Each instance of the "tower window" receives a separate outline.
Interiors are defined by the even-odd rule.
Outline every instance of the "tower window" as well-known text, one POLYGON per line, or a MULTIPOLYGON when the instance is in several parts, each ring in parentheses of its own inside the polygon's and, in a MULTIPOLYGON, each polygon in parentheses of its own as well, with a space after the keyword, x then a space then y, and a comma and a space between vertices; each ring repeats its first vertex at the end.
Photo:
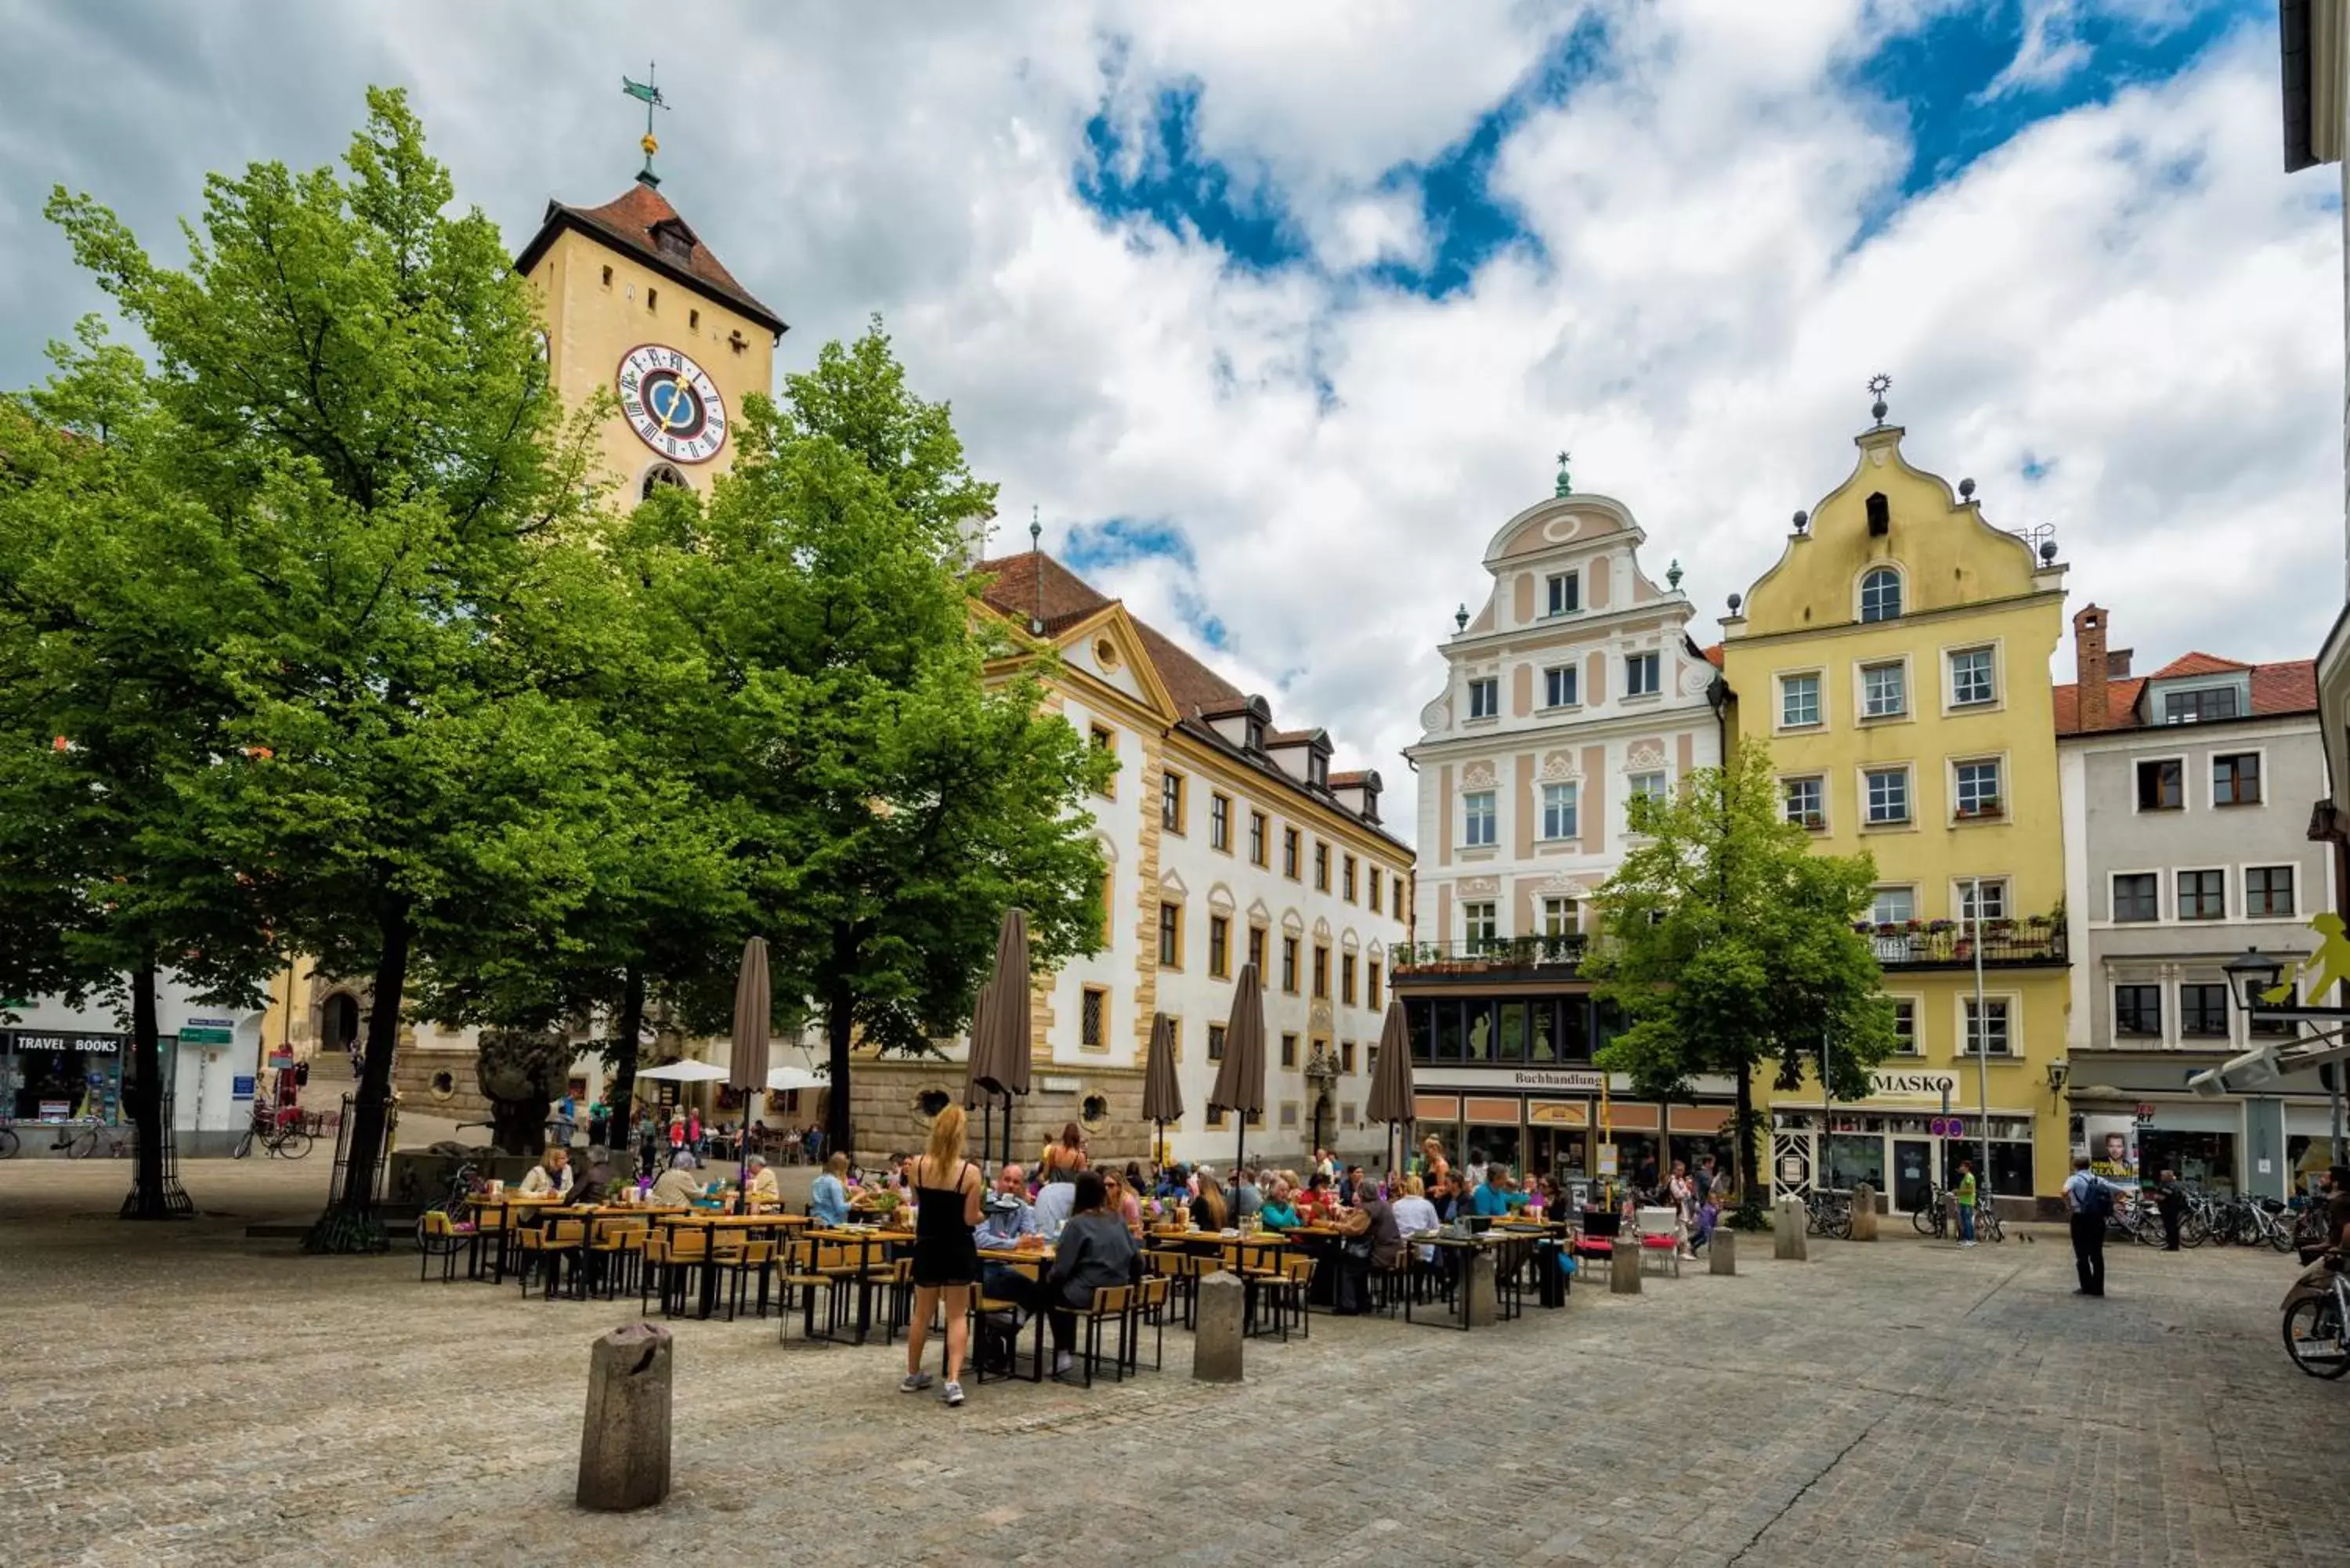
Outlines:
POLYGON ((657 462, 647 470, 640 485, 640 500, 650 500, 660 487, 689 488, 689 483, 679 469, 666 462, 657 462))
POLYGON ((699 309, 689 309, 689 328, 698 330, 699 323, 699 309))
POLYGON ((655 288, 649 286, 646 292, 646 301, 649 313, 657 310, 658 292, 655 288))
POLYGON ((613 285, 613 268, 609 265, 604 265, 601 269, 601 281, 602 286, 608 289, 613 285))

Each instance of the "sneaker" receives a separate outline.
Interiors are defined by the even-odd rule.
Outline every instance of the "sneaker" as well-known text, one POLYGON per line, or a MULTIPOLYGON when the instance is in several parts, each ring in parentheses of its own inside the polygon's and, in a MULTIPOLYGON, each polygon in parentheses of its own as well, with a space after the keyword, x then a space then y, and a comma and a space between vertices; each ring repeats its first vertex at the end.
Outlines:
POLYGON ((1970 1240, 1963 1240, 1959 1242, 1960 1248, 1971 1248, 1977 1245, 1976 1241, 1970 1240))
POLYGON ((908 1374, 899 1385, 899 1392, 911 1394, 921 1392, 931 1386, 934 1381, 932 1375, 926 1372, 908 1374))
POLYGON ((951 1380, 944 1384, 941 1397, 945 1404, 950 1407, 958 1407, 964 1402, 965 1396, 960 1382, 951 1380))
POLYGON ((1067 1352, 1055 1354, 1053 1371, 1053 1375, 1056 1377, 1068 1374, 1075 1366, 1074 1355, 1067 1352))

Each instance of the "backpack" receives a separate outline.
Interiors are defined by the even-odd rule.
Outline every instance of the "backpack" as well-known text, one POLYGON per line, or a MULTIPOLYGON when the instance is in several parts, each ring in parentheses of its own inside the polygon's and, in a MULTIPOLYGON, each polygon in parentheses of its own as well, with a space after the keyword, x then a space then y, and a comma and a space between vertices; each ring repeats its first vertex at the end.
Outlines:
POLYGON ((2080 1210, 2083 1215, 2103 1221, 2110 1221, 2116 1210, 2114 1188, 2102 1179, 2092 1175, 2083 1195, 2080 1210))

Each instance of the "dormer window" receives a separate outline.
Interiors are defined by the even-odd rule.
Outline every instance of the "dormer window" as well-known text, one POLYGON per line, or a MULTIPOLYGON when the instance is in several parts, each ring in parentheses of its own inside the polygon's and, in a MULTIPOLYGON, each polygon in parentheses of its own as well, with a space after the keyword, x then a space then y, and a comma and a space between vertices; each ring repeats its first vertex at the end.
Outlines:
POLYGON ((2231 719, 2239 716, 2238 691, 2234 685, 2227 685, 2205 689, 2167 692, 2164 697, 2164 723, 2170 724, 2231 719))
POLYGON ((1252 714, 1246 721, 1246 732, 1245 746, 1250 753, 1262 753, 1264 747, 1265 729, 1263 722, 1252 714))
POLYGON ((1860 590, 1859 618, 1864 624, 1897 618, 1902 614, 1902 585, 1898 572, 1889 567, 1880 566, 1870 570, 1862 580, 1860 590))
POLYGON ((1550 575, 1546 580, 1546 615, 1554 617, 1575 613, 1580 610, 1580 585, 1579 573, 1571 572, 1550 575))
POLYGON ((1327 788, 1327 757, 1317 752, 1309 753, 1308 769, 1308 779, 1311 786, 1327 788))
POLYGON ((679 223, 665 223, 653 229, 653 237, 657 251, 664 256, 681 260, 689 259, 693 247, 693 241, 679 223))

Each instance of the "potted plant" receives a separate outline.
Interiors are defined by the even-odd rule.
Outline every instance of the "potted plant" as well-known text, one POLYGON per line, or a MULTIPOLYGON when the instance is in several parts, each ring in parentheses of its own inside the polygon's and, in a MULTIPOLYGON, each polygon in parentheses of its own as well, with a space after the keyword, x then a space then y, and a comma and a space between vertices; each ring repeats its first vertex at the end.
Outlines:
POLYGON ((1806 813, 1803 819, 1803 826, 1808 830, 1816 832, 1825 830, 1826 826, 1824 813, 1806 813))

